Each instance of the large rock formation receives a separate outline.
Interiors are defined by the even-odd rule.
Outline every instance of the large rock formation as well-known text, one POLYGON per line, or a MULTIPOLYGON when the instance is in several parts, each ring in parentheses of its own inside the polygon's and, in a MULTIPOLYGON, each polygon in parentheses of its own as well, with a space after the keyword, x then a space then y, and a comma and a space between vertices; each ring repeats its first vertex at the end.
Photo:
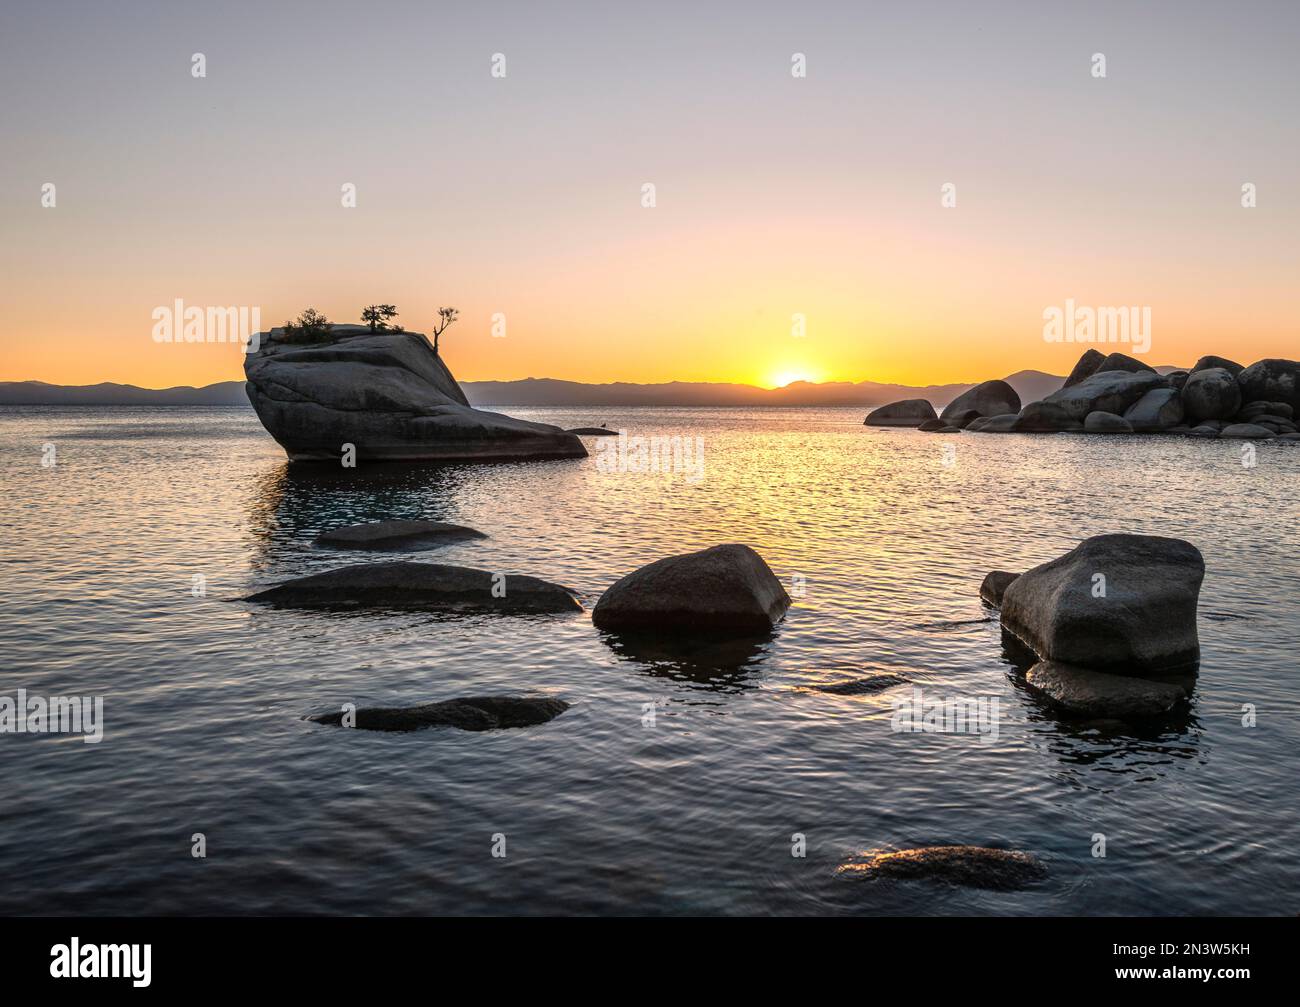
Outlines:
POLYGON ((1000 380, 991 380, 980 383, 959 396, 946 406, 939 418, 953 423, 966 412, 973 411, 979 416, 990 417, 1019 411, 1021 406, 1019 395, 1007 382, 1000 380))
POLYGON ((619 631, 680 632, 698 634, 759 634, 770 632, 792 601, 766 563, 752 548, 737 544, 726 544, 689 554, 662 559, 628 574, 606 590, 593 610, 592 622, 601 629, 619 631))
POLYGON ((1198 359, 1191 370, 1192 374, 1212 368, 1224 369, 1235 377, 1244 369, 1243 365, 1227 358, 1213 355, 1205 355, 1198 359))
POLYGON ((1043 401, 1061 407, 1067 415, 1082 422, 1090 412, 1099 411, 1121 415, 1151 389, 1165 387, 1165 379, 1152 370, 1130 371, 1119 368, 1098 372, 1075 385, 1063 388, 1047 396, 1043 401))
POLYGON ((1126 354, 1116 351, 1107 355, 1098 367, 1096 373, 1101 373, 1115 371, 1122 371, 1134 373, 1154 372, 1153 368, 1139 360, 1126 354))
POLYGON ((370 608, 468 612, 531 613, 581 611, 582 606, 566 588, 531 576, 507 575, 459 566, 413 562, 381 562, 354 565, 298 578, 254 594, 244 600, 294 608, 370 608))
POLYGON ((422 334, 411 332, 371 331, 363 326, 336 325, 326 340, 312 343, 287 343, 279 327, 261 335, 260 350, 245 357, 248 397, 263 424, 293 461, 340 461, 347 444, 354 445, 356 461, 481 460, 584 457, 587 453, 578 437, 558 428, 471 408, 453 376, 422 334))
POLYGON ((895 402, 879 407, 867 415, 864 425, 916 427, 927 420, 938 418, 930 402, 924 399, 909 399, 895 402))
POLYGON ((1115 534, 1089 538, 1065 555, 1027 571, 1005 588, 1001 608, 1001 626, 1043 659, 1119 673, 1139 674, 1146 671, 1186 667, 1200 658, 1195 614, 1205 566, 1200 552, 1186 541, 1161 537, 1115 534))

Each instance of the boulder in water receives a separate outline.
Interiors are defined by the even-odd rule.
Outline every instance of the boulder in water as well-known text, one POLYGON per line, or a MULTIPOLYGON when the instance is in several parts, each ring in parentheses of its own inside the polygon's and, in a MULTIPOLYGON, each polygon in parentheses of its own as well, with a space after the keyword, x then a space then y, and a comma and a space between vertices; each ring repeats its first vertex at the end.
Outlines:
POLYGON ((474 461, 586 457, 586 451, 578 437, 559 428, 471 408, 453 376, 422 333, 370 330, 363 326, 338 326, 322 342, 307 344, 285 342, 282 328, 262 335, 258 352, 245 355, 246 392, 262 423, 293 461, 330 461, 337 464, 351 445, 357 462, 433 460, 474 461))
POLYGON ((1065 387, 1047 396, 1043 402, 1059 406, 1069 417, 1081 421, 1091 412, 1100 411, 1122 415, 1147 392, 1155 388, 1166 387, 1165 379, 1149 369, 1138 372, 1121 370, 1099 372, 1073 386, 1065 387))
POLYGON ((937 415, 929 401, 922 399, 909 399, 895 402, 882 406, 870 412, 864 421, 864 425, 917 427, 926 420, 938 419, 937 415))
POLYGON ((1002 571, 992 571, 985 576, 979 591, 981 599, 995 607, 1000 606, 1007 587, 1021 574, 1002 571))
POLYGON ((981 416, 992 416, 1018 412, 1021 406, 1019 395, 1008 383, 1002 380, 991 380, 980 383, 959 396, 946 406, 939 417, 951 423, 959 416, 972 411, 981 416))
POLYGON ((594 608, 592 621, 598 628, 614 631, 646 631, 658 633, 719 634, 741 635, 768 633, 784 614, 792 600, 762 558, 747 545, 726 544, 688 554, 661 559, 628 574, 607 589, 594 608))
POLYGON ((1042 660, 1051 660, 1098 670, 1132 674, 1190 666, 1200 658, 1196 622, 1199 591, 1204 575, 1204 561, 1199 551, 1189 543, 1174 538, 1121 534, 1090 537, 1065 555, 1025 572, 1006 589, 1001 606, 1001 627, 1030 648, 1042 660))

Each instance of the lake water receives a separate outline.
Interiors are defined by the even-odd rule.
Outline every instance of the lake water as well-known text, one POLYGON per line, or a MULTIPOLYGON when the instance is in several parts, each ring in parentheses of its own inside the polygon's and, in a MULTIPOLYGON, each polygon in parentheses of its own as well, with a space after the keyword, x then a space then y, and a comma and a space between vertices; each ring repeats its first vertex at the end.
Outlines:
POLYGON ((862 427, 863 409, 514 410, 515 415, 571 426, 606 422, 635 434, 704 438, 704 471, 695 475, 601 471, 596 458, 547 463, 365 469, 291 467, 249 409, 1 409, 0 695, 103 696, 104 738, 98 745, 67 735, 0 734, 7 794, 0 806, 0 913, 809 913, 1294 914, 1300 882, 1300 695, 1297 532, 1300 446, 1262 443, 1250 468, 1239 444, 1164 437, 940 435, 862 427), (1189 712, 1137 731, 1062 722, 1025 687, 977 590, 988 569, 1020 570, 1057 556, 1088 536, 1112 530, 1180 536, 1201 548, 1207 569, 1200 605, 1201 670, 1189 712), (527 618, 294 612, 253 606, 236 599, 287 578, 377 556, 314 550, 311 538, 336 525, 397 516, 471 524, 491 537, 408 557, 539 576, 576 589, 587 612, 527 618), (727 541, 751 544, 787 584, 804 586, 774 637, 724 668, 629 650, 592 627, 589 609, 612 581, 650 560, 727 541), (1034 888, 1010 894, 836 875, 836 867, 858 851, 942 843, 1001 845, 1038 853, 1051 873, 1034 888), (554 722, 525 730, 386 734, 323 727, 301 718, 349 703, 394 705, 489 693, 557 695, 574 705, 554 722), (830 696, 808 686, 885 671, 904 675, 929 696, 998 700, 998 735, 895 733, 892 704, 909 686, 870 696, 830 696), (207 858, 191 856, 194 833, 205 836, 207 858), (806 836, 806 857, 792 857, 793 834, 806 836), (41 466, 44 444, 55 444, 55 466, 41 466))

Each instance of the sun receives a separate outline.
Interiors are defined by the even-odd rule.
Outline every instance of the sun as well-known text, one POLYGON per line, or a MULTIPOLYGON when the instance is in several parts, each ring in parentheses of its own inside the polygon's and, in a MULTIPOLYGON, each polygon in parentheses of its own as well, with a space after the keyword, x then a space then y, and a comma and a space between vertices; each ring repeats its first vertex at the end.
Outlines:
POLYGON ((787 368, 774 373, 769 380, 769 386, 774 388, 783 387, 791 383, 801 381, 813 382, 819 379, 807 368, 787 368))

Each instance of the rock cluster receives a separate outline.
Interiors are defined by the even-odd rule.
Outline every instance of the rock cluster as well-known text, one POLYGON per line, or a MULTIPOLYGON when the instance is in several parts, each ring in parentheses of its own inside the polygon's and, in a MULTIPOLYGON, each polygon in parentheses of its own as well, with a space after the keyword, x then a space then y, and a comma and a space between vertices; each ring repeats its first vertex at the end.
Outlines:
POLYGON ((1300 361, 1267 358, 1245 367, 1223 357, 1203 356, 1191 369, 1162 375, 1140 361, 1118 352, 1106 356, 1091 348, 1082 355, 1061 388, 1039 401, 1021 405, 1013 389, 1003 381, 985 381, 953 401, 937 417, 927 400, 909 399, 880 407, 867 416, 866 424, 911 426, 927 432, 1038 433, 1075 432, 1106 434, 1175 433, 1203 438, 1272 439, 1284 442, 1300 442, 1300 361))

